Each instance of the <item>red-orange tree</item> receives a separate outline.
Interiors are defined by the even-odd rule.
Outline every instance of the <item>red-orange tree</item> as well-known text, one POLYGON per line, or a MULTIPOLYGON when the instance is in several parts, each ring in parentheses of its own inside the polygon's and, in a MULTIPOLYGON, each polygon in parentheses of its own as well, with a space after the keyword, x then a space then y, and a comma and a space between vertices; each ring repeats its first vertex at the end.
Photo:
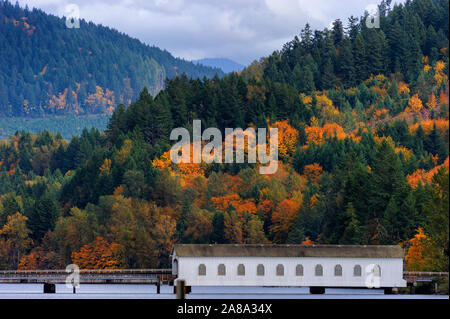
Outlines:
POLYGON ((122 246, 115 243, 110 243, 102 237, 97 237, 96 243, 92 244, 84 245, 79 252, 73 252, 72 257, 73 263, 78 265, 81 269, 114 269, 123 268, 124 264, 124 254, 122 246))

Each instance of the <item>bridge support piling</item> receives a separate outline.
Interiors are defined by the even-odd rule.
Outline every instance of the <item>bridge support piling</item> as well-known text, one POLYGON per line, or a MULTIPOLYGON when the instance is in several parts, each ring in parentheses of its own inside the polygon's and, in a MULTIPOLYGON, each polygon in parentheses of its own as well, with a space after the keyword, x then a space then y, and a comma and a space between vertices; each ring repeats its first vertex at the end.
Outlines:
POLYGON ((384 293, 385 295, 389 295, 393 294, 393 288, 391 287, 385 287, 384 289, 384 293))
POLYGON ((157 288, 157 294, 160 294, 161 284, 161 282, 159 278, 158 279, 156 284, 157 288))
POLYGON ((178 279, 176 282, 176 298, 179 299, 186 299, 186 281, 181 279, 178 279))
POLYGON ((414 283, 408 283, 408 285, 410 289, 410 294, 413 295, 415 294, 416 286, 416 282, 412 282, 414 283))
POLYGON ((56 291, 55 284, 51 283, 44 283, 43 290, 44 293, 55 293, 56 291))
POLYGON ((310 294, 324 294, 325 292, 325 287, 310 287, 310 294))

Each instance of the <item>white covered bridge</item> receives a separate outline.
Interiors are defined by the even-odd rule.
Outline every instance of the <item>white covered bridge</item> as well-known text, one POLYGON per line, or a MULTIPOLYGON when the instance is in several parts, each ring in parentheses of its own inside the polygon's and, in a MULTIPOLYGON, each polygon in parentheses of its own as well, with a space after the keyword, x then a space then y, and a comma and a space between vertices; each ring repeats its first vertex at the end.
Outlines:
POLYGON ((172 253, 172 271, 178 278, 186 281, 186 286, 263 286, 292 287, 311 287, 311 292, 323 293, 326 287, 352 287, 383 288, 406 287, 406 282, 403 278, 403 264, 404 250, 399 246, 384 246, 376 245, 364 246, 342 245, 203 245, 181 244, 174 246, 172 253))

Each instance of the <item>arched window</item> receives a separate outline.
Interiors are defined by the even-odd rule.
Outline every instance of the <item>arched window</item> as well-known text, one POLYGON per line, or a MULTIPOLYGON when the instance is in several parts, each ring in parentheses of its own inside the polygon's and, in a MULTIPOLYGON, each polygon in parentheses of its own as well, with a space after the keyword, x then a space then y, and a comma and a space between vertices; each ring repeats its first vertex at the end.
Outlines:
POLYGON ((265 270, 264 265, 260 264, 257 267, 257 276, 264 276, 265 274, 265 270))
POLYGON ((206 276, 206 266, 204 264, 200 264, 198 268, 198 275, 201 276, 206 276))
POLYGON ((282 264, 278 264, 280 265, 277 265, 276 270, 276 275, 279 276, 284 276, 284 266, 282 264))
POLYGON ((243 264, 239 264, 237 270, 238 276, 245 276, 245 266, 243 264))
POLYGON ((174 259, 172 267, 172 273, 173 275, 177 275, 178 273, 178 260, 176 259, 174 259))
POLYGON ((379 277, 381 277, 381 267, 379 265, 375 265, 373 269, 373 272, 374 276, 379 277))
POLYGON ((323 269, 322 265, 319 264, 315 266, 315 276, 323 276, 323 269))
POLYGON ((342 276, 342 266, 338 264, 338 265, 335 266, 334 271, 334 275, 337 276, 342 276))
POLYGON ((355 265, 354 268, 353 275, 356 277, 360 277, 362 274, 362 270, 360 265, 355 265))
POLYGON ((226 274, 226 268, 224 264, 220 264, 218 267, 218 276, 225 276, 226 274))
POLYGON ((296 266, 296 276, 303 276, 303 266, 299 264, 299 265, 296 266))

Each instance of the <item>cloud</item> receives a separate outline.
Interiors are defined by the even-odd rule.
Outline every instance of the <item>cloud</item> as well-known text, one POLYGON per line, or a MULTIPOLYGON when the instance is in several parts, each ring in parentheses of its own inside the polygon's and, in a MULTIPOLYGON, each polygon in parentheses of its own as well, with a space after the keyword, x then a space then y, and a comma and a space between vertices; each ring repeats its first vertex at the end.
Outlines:
POLYGON ((73 3, 79 5, 81 18, 114 28, 151 45, 166 49, 174 55, 190 60, 208 57, 226 57, 247 65, 253 60, 271 53, 298 34, 308 21, 313 28, 321 29, 329 25, 334 19, 339 18, 345 23, 347 17, 351 15, 360 16, 367 5, 377 1, 370 0, 247 0, 85 0, 19 0, 20 4, 40 8, 49 13, 64 16, 66 5, 73 3))

